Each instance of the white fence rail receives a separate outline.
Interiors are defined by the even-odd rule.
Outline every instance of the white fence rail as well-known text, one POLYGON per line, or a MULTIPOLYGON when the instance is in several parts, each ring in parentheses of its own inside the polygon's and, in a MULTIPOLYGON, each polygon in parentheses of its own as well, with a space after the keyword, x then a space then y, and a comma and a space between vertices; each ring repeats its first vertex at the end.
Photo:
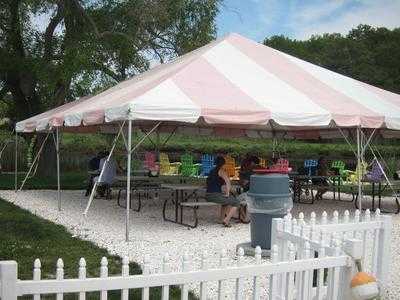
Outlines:
MULTIPOLYGON (((181 287, 181 299, 188 299, 188 285, 195 283, 200 285, 200 299, 209 299, 208 283, 213 282, 218 282, 218 299, 224 299, 224 294, 235 295, 235 299, 249 299, 249 293, 244 290, 244 280, 250 277, 253 281, 253 286, 250 293, 252 299, 297 299, 308 300, 313 293, 313 271, 318 269, 341 270, 348 265, 348 256, 341 254, 338 248, 337 255, 315 258, 310 256, 310 243, 305 243, 303 248, 304 258, 299 260, 295 257, 293 245, 289 243, 287 252, 290 257, 289 261, 282 262, 278 261, 279 252, 283 250, 274 245, 272 253, 272 263, 261 263, 261 249, 257 251, 254 264, 243 265, 243 250, 239 248, 236 266, 227 266, 225 252, 221 253, 219 268, 208 269, 208 257, 203 255, 200 270, 194 270, 192 260, 187 254, 182 257, 182 272, 171 272, 171 266, 168 256, 164 257, 160 273, 149 273, 149 266, 144 264, 144 275, 129 275, 127 258, 123 259, 121 276, 108 277, 107 258, 102 258, 100 265, 100 278, 86 278, 86 264, 83 258, 79 261, 79 279, 64 279, 63 262, 60 258, 56 266, 56 279, 47 279, 41 280, 40 261, 34 260, 33 280, 17 280, 17 263, 13 261, 0 261, 0 291, 1 299, 8 300, 14 300, 23 295, 34 295, 34 299, 40 299, 40 294, 57 294, 56 299, 63 299, 63 293, 75 293, 79 295, 79 299, 84 300, 87 292, 99 291, 100 299, 107 299, 107 292, 111 290, 122 290, 121 299, 128 299, 128 289, 142 289, 142 299, 149 299, 149 287, 162 287, 162 299, 169 299, 169 286, 176 285, 181 287), (270 284, 269 297, 260 288, 262 275, 269 277, 270 284), (227 291, 225 283, 228 280, 236 280, 235 291, 227 291), (303 274, 302 281, 295 279, 295 274, 303 274), (298 292, 293 288, 296 284, 299 288, 298 292)), ((325 290, 332 289, 340 285, 339 278, 335 278, 330 282, 322 283, 320 287, 325 290)), ((326 299, 340 299, 338 295, 333 294, 326 299)))
POLYGON ((106 299, 110 290, 121 290, 121 299, 128 299, 130 289, 141 289, 142 300, 149 299, 151 287, 161 287, 161 299, 166 300, 170 298, 170 287, 177 285, 181 290, 181 299, 189 299, 189 289, 197 284, 200 299, 224 299, 228 298, 243 299, 297 300, 322 299, 330 300, 339 299, 350 299, 350 282, 354 269, 354 259, 365 259, 368 249, 364 250, 368 237, 365 233, 371 232, 373 236, 373 252, 371 266, 380 280, 387 278, 382 271, 390 261, 390 257, 383 258, 378 255, 390 255, 385 248, 390 248, 390 217, 382 216, 378 213, 371 217, 368 211, 362 217, 358 211, 352 218, 347 211, 340 219, 336 212, 330 220, 324 213, 319 220, 313 213, 308 223, 301 213, 297 221, 289 215, 282 219, 273 219, 273 246, 271 252, 271 262, 261 261, 261 249, 257 248, 253 263, 244 263, 244 249, 239 249, 235 262, 231 265, 225 251, 221 251, 217 266, 211 263, 212 258, 204 253, 200 258, 200 268, 195 268, 196 264, 191 256, 183 254, 179 268, 174 267, 166 254, 159 266, 151 265, 149 256, 145 257, 141 275, 129 275, 128 257, 123 257, 121 273, 117 276, 109 276, 107 259, 103 257, 100 263, 100 278, 86 278, 86 263, 83 257, 78 261, 78 279, 64 279, 64 262, 60 258, 56 264, 56 279, 41 279, 41 264, 39 258, 34 261, 33 280, 19 280, 16 261, 0 261, 0 299, 5 300, 16 300, 18 296, 31 295, 37 300, 44 294, 55 294, 57 300, 62 299, 66 293, 77 294, 80 300, 85 300, 88 292, 97 292, 100 299, 106 299), (245 281, 251 280, 251 288, 245 288, 245 281), (211 290, 211 285, 217 283, 217 290, 211 290))

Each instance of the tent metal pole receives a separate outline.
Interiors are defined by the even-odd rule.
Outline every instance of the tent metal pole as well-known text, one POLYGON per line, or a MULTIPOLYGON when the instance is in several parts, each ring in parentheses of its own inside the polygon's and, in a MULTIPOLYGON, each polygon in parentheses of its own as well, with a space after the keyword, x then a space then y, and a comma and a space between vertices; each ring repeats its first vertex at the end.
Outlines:
POLYGON ((129 242, 129 214, 130 210, 131 182, 130 180, 131 176, 131 167, 132 141, 132 120, 128 120, 128 138, 127 145, 128 143, 127 154, 127 178, 126 199, 126 242, 129 242))
POLYGON ((35 163, 39 163, 38 160, 40 156, 44 146, 49 136, 50 132, 51 131, 49 131, 46 136, 41 145, 30 167, 27 174, 26 175, 18 191, 21 191, 23 188, 26 182, 26 181, 31 173, 33 168, 35 164, 35 163))
MULTIPOLYGON (((115 148, 119 137, 122 131, 123 127, 121 127, 116 137, 115 138, 109 154, 106 160, 103 165, 99 175, 98 179, 94 184, 86 207, 83 213, 84 216, 86 216, 93 200, 94 198, 95 193, 97 189, 98 184, 101 180, 106 166, 106 164, 108 164, 111 157, 115 148)), ((125 120, 124 123, 125 125, 125 120)))
POLYGON ((366 139, 366 141, 362 149, 362 155, 364 158, 365 152, 366 150, 371 143, 372 142, 372 138, 373 138, 376 131, 376 127, 372 132, 368 138, 367 137, 363 132, 361 132, 363 136, 364 139, 366 139))
POLYGON ((18 190, 18 133, 16 129, 15 131, 15 168, 14 168, 15 192, 19 191, 18 190))
POLYGON ((362 173, 361 158, 361 139, 360 132, 361 130, 359 125, 357 128, 357 166, 359 171, 358 178, 358 197, 359 207, 360 211, 362 209, 361 204, 362 206, 362 196, 363 198, 362 191, 362 185, 361 179, 362 181, 360 170, 362 173))
POLYGON ((57 165, 57 194, 58 206, 58 210, 61 211, 61 198, 60 179, 60 159, 59 140, 59 129, 60 128, 56 127, 56 147, 57 165))

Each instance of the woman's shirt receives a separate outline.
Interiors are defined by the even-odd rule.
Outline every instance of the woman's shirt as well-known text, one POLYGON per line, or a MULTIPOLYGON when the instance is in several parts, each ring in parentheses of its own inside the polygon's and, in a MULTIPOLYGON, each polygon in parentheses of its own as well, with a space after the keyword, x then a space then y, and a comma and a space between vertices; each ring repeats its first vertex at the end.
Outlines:
POLYGON ((226 184, 223 178, 219 176, 218 172, 220 171, 215 168, 210 172, 210 173, 208 177, 207 178, 207 188, 206 192, 209 193, 222 193, 222 185, 226 184))

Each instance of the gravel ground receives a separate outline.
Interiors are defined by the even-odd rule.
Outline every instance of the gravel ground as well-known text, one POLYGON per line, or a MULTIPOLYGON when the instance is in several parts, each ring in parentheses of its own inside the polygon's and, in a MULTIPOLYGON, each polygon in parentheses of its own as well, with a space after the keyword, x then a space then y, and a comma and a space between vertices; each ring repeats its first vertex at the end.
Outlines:
MULTIPOLYGON (((39 216, 64 226, 75 235, 93 242, 99 246, 108 249, 110 253, 122 256, 128 255, 130 260, 142 263, 145 254, 149 254, 152 259, 152 271, 156 272, 160 269, 162 257, 168 252, 173 266, 180 268, 180 258, 186 250, 193 259, 197 268, 201 262, 199 258, 205 250, 211 258, 210 267, 217 265, 221 249, 226 249, 230 264, 235 264, 235 252, 236 244, 250 241, 249 225, 243 224, 234 224, 232 228, 225 228, 216 223, 218 219, 215 207, 200 209, 200 225, 195 229, 191 229, 162 220, 162 199, 145 200, 140 213, 131 211, 130 242, 125 244, 125 210, 117 206, 115 200, 95 199, 86 219, 81 216, 87 200, 83 195, 83 191, 62 191, 63 209, 60 213, 57 209, 56 191, 42 190, 22 191, 17 195, 12 191, 0 191, 0 197, 30 211, 39 216)), ((390 291, 383 299, 400 299, 400 274, 399 270, 400 258, 400 235, 400 216, 393 214, 392 256, 390 291)), ((330 214, 337 209, 341 215, 346 209, 353 211, 354 207, 352 203, 341 202, 330 200, 317 201, 314 205, 296 204, 292 212, 295 216, 302 210, 307 217, 314 210, 318 216, 325 210, 330 214)), ((216 283, 210 283, 210 298, 215 299, 216 283)), ((264 279, 262 286, 264 294, 266 294, 267 279, 264 279)), ((245 286, 248 291, 251 287, 251 280, 247 280, 245 286)), ((234 282, 229 282, 230 291, 234 292, 234 282)), ((253 262, 253 258, 246 258, 245 263, 253 262)), ((198 286, 192 286, 194 291, 198 293, 198 286)), ((232 294, 228 294, 226 299, 233 299, 232 294)), ((386 204, 390 206, 389 200, 385 199, 386 204)), ((172 217, 172 209, 169 213, 172 217)))

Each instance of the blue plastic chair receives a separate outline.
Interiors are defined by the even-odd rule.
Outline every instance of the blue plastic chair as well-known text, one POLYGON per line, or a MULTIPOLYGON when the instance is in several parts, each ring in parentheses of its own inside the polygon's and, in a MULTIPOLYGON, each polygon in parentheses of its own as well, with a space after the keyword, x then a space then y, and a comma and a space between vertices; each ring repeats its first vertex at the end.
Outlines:
POLYGON ((214 157, 213 155, 205 154, 201 156, 201 170, 202 168, 201 175, 204 176, 208 176, 210 172, 214 167, 214 157))
POLYGON ((318 165, 318 161, 317 160, 309 159, 304 161, 304 166, 308 173, 308 176, 311 176, 316 174, 316 170, 318 165))

